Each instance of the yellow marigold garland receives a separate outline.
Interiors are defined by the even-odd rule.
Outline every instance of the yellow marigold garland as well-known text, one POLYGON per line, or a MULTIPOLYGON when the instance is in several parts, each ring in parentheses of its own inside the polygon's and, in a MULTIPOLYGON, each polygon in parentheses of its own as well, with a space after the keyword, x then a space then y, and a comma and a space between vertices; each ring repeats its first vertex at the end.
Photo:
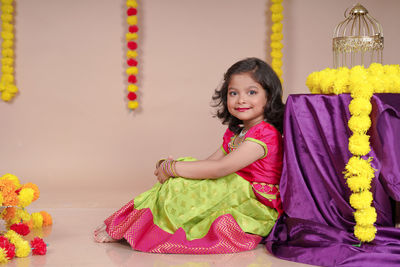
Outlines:
POLYGON ((8 263, 9 260, 7 254, 6 250, 2 248, 0 248, 0 264, 7 263, 8 263))
POLYGON ((0 82, 0 87, 1 99, 6 102, 11 100, 15 95, 18 91, 14 81, 14 49, 13 51, 14 43, 14 27, 12 23, 13 21, 13 15, 14 9, 13 5, 13 0, 1 0, 1 14, 2 30, 1 34, 2 44, 1 75, 0 82))
MULTIPOLYGON (((367 69, 360 66, 356 66, 351 69, 344 67, 333 69, 327 68, 321 71, 311 73, 307 78, 306 84, 312 94, 334 94, 351 93, 351 89, 355 93, 359 94, 357 101, 369 101, 369 97, 371 94, 371 90, 362 90, 363 86, 372 87, 372 93, 400 93, 400 65, 384 65, 377 63, 372 63, 367 69), (355 88, 351 88, 351 84, 356 86, 355 88)), ((365 112, 364 114, 369 114, 369 112, 365 112)))
POLYGON ((43 225, 43 220, 44 222, 42 214, 38 212, 34 212, 36 213, 32 213, 31 215, 33 222, 33 227, 36 228, 41 228, 43 225))
POLYGON ((282 41, 283 37, 282 30, 283 26, 281 22, 283 19, 283 13, 282 15, 283 8, 282 4, 283 0, 272 0, 272 4, 270 8, 271 14, 272 25, 271 27, 272 33, 270 37, 271 57, 271 66, 281 80, 281 83, 283 83, 282 76, 283 73, 282 68, 282 58, 283 56, 281 51, 283 47, 282 41))
POLYGON ((138 89, 137 82, 138 66, 137 68, 138 63, 136 59, 138 54, 137 53, 137 45, 138 33, 137 33, 139 29, 137 25, 137 4, 136 0, 126 0, 127 12, 127 22, 129 26, 129 30, 126 36, 128 50, 127 53, 127 62, 128 68, 126 69, 126 73, 128 76, 128 82, 129 84, 127 89, 128 93, 127 97, 128 99, 128 108, 132 110, 138 108, 139 104, 137 100, 137 96, 136 92, 138 89))
POLYGON ((14 231, 12 230, 10 230, 4 234, 5 237, 9 239, 11 243, 15 245, 15 255, 18 257, 27 257, 31 251, 31 248, 28 241, 24 240, 21 236, 14 231))
POLYGON ((371 120, 369 116, 372 110, 371 99, 373 93, 400 93, 400 65, 384 65, 377 63, 373 63, 367 68, 360 66, 356 66, 350 69, 343 67, 336 69, 327 68, 319 72, 313 72, 307 77, 306 84, 312 93, 317 94, 333 94, 350 93, 352 97, 349 107, 351 116, 348 122, 349 129, 354 133, 349 139, 349 150, 353 155, 349 160, 345 167, 344 176, 349 187, 353 193, 350 197, 349 202, 351 206, 355 209, 354 215, 356 224, 354 228, 354 235, 362 242, 370 242, 375 239, 376 230, 375 224, 377 216, 375 208, 371 206, 373 201, 373 196, 370 191, 372 179, 375 177, 375 171, 370 164, 372 158, 365 159, 364 157, 370 152, 369 136, 366 134, 371 125, 371 120))
POLYGON ((47 246, 44 242, 43 239, 37 236, 29 242, 25 240, 21 235, 27 235, 32 229, 41 229, 43 226, 52 225, 52 218, 47 212, 43 211, 30 214, 28 212, 25 208, 38 198, 40 194, 38 187, 34 183, 21 184, 17 176, 10 174, 6 174, 0 177, 0 204, 4 209, 1 214, 1 217, 5 220, 8 231, 4 235, 0 236, 2 244, 2 248, 0 248, 0 263, 6 263, 14 257, 27 257, 32 251, 32 255, 45 255, 47 250, 47 246), (9 241, 12 245, 8 244, 9 241))
POLYGON ((6 222, 8 226, 21 222, 25 223, 32 228, 36 228, 53 224, 52 223, 52 218, 47 212, 43 211, 30 214, 28 212, 25 208, 31 204, 31 203, 39 198, 40 192, 38 186, 32 183, 28 183, 21 185, 17 176, 10 174, 6 174, 0 177, 0 206, 13 206, 3 210, 3 211, 0 215, 6 222))

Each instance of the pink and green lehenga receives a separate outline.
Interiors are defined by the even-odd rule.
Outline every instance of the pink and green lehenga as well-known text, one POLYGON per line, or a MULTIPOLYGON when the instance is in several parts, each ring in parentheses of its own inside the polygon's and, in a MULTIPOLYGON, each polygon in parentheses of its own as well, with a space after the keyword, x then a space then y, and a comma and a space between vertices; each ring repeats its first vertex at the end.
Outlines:
MULTIPOLYGON (((165 253, 209 254, 228 253, 250 250, 256 247, 264 236, 268 235, 281 212, 279 190, 279 178, 264 177, 260 180, 257 175, 252 175, 257 178, 249 182, 248 172, 243 175, 238 172, 216 179, 193 180, 179 177, 167 180, 164 184, 157 183, 153 188, 139 195, 105 220, 107 233, 114 239, 126 239, 133 249, 146 252, 165 253)), ((268 147, 268 152, 264 158, 259 160, 267 159, 269 153, 273 154, 275 149, 270 141, 258 139, 253 139, 262 142, 268 147)), ((234 135, 226 138, 229 129, 224 137, 224 144, 222 148, 229 154, 228 144, 234 135)), ((194 160, 189 158, 184 158, 180 160, 194 160)), ((278 147, 282 142, 278 140, 278 147)), ((271 154, 269 160, 275 156, 271 154)), ((257 125, 250 129, 246 135, 257 125)), ((277 158, 281 158, 280 154, 277 158)))

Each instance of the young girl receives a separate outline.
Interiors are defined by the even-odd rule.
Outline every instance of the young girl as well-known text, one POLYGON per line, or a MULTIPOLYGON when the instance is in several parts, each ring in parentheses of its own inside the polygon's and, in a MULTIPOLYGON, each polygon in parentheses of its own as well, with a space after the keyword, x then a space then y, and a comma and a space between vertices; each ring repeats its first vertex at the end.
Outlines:
POLYGON ((224 82, 221 88, 215 91, 213 98, 218 108, 217 115, 229 127, 224 134, 222 146, 205 160, 195 160, 191 158, 183 158, 175 160, 170 158, 157 162, 155 173, 159 182, 151 189, 141 194, 105 220, 103 225, 95 230, 94 237, 97 242, 112 242, 124 239, 136 250, 157 253, 189 253, 194 254, 229 253, 250 250, 256 247, 264 236, 268 235, 278 217, 282 212, 279 190, 279 182, 281 174, 283 153, 282 142, 282 123, 284 108, 281 85, 279 79, 271 68, 264 62, 256 58, 249 58, 238 62, 229 68, 224 77, 224 82))

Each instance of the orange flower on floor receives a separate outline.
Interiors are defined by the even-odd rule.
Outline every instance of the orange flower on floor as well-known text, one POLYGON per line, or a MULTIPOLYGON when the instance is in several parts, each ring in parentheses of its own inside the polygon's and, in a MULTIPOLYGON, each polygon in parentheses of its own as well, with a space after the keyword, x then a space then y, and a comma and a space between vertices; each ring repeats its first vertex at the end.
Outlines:
POLYGON ((2 214, 2 218, 6 221, 10 221, 11 219, 15 217, 16 212, 16 208, 14 207, 9 207, 4 210, 2 214))
POLYGON ((5 206, 14 206, 18 205, 19 201, 17 194, 15 191, 16 190, 14 182, 10 180, 0 180, 0 190, 3 197, 3 201, 2 205, 5 206))
POLYGON ((52 224, 52 218, 50 214, 45 211, 41 211, 40 214, 42 215, 43 219, 43 226, 53 225, 52 224))

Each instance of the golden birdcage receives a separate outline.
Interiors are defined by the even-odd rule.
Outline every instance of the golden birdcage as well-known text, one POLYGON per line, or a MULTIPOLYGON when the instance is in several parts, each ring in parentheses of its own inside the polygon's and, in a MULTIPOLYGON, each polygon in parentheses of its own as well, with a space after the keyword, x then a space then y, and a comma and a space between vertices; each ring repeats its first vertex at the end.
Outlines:
POLYGON ((360 4, 356 4, 351 9, 349 13, 347 8, 344 14, 345 20, 339 23, 334 30, 333 43, 333 64, 335 68, 346 66, 350 68, 356 65, 362 65, 367 68, 372 62, 382 63, 383 57, 384 40, 382 27, 378 22, 378 21, 368 14, 368 10, 360 4))

